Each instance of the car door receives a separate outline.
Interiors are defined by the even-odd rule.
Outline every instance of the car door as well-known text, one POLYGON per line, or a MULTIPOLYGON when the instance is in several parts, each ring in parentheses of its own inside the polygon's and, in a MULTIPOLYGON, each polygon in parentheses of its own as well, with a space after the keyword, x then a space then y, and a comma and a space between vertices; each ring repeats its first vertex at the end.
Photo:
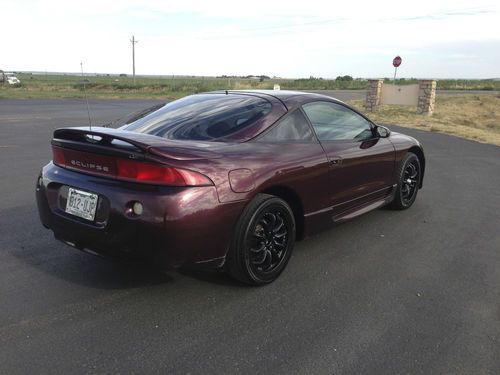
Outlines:
MULTIPOLYGON (((318 213, 322 213, 327 216, 331 207, 329 195, 330 169, 329 163, 325 153, 314 132, 302 110, 299 108, 289 113, 252 142, 261 144, 258 152, 264 152, 268 149, 272 154, 272 177, 266 176, 267 184, 271 186, 287 186, 299 195, 302 202, 305 215, 310 216, 308 220, 314 221, 313 227, 319 227, 322 220, 327 225, 330 221, 318 213)), ((266 165, 261 166, 266 171, 266 165)))
POLYGON ((395 165, 395 150, 389 139, 376 136, 375 125, 359 114, 343 104, 326 101, 317 101, 303 105, 303 109, 307 116, 326 154, 330 164, 330 199, 334 215, 347 211, 383 197, 388 194, 391 190, 395 165))

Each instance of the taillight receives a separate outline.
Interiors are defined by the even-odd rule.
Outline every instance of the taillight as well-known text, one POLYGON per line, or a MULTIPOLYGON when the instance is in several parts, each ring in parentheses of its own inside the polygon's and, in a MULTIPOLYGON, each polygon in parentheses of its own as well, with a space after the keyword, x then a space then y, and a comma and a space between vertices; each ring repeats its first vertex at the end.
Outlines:
POLYGON ((176 168, 156 163, 124 159, 72 150, 62 148, 53 146, 53 163, 59 166, 92 174, 102 175, 118 179, 123 180, 154 184, 158 184, 172 186, 202 186, 213 185, 213 182, 207 177, 200 173, 189 170, 176 168))
POLYGON ((64 150, 58 147, 52 147, 53 153, 53 160, 54 164, 61 166, 65 166, 66 162, 65 161, 64 150))
POLYGON ((192 171, 166 166, 161 164, 157 164, 146 162, 142 162, 123 159, 116 159, 117 165, 117 178, 150 183, 158 183, 173 186, 190 186, 213 185, 210 179, 202 174, 192 171))

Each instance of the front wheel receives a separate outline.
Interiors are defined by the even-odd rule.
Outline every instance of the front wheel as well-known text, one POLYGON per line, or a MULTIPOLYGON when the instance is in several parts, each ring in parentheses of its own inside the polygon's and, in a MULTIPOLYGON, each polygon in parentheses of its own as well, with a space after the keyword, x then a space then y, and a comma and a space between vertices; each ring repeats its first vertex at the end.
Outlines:
POLYGON ((263 285, 272 282, 279 276, 286 266, 291 255, 295 240, 295 222, 292 210, 285 201, 275 196, 264 194, 258 194, 246 207, 238 221, 229 252, 226 267, 230 275, 239 280, 252 285, 263 285))
POLYGON ((391 202, 390 207, 394 209, 401 210, 409 208, 414 202, 416 198, 420 184, 421 178, 421 167, 419 159, 414 153, 408 152, 402 161, 398 174, 398 182, 397 189, 394 200, 391 202))

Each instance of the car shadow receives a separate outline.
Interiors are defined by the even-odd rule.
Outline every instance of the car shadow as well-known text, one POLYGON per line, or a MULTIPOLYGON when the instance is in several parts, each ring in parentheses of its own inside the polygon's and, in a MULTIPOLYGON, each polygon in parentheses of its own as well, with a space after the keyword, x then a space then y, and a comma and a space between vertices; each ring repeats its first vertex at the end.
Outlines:
POLYGON ((178 273, 186 277, 207 283, 210 283, 218 285, 241 288, 242 287, 251 287, 251 286, 237 280, 228 275, 227 273, 220 269, 206 269, 186 268, 182 268, 176 271, 178 273))
MULTIPOLYGON (((12 257, 28 266, 51 276, 76 284, 97 289, 125 289, 152 286, 171 283, 182 277, 203 282, 232 288, 251 287, 232 278, 221 270, 216 270, 193 268, 183 268, 176 270, 165 268, 144 260, 132 260, 99 257, 84 253, 58 241, 53 237, 52 232, 43 228, 39 222, 36 206, 32 204, 13 208, 0 210, 0 226, 5 230, 0 242, 0 250, 6 258, 12 257), (26 228, 30 228, 30 232, 26 233, 26 228)), ((299 241, 296 251, 297 256, 316 242, 339 240, 345 230, 349 232, 359 232, 360 227, 389 214, 386 210, 378 210, 338 226, 336 230, 328 230, 309 237, 306 243, 299 241)))
POLYGON ((18 262, 56 278, 62 279, 68 282, 98 289, 127 289, 169 283, 174 279, 166 272, 145 261, 130 261, 122 259, 113 259, 94 256, 70 247, 58 241, 53 237, 52 232, 46 229, 40 224, 35 204, 0 210, 0 226, 3 232, 0 241, 0 250, 2 257, 7 264, 18 262))

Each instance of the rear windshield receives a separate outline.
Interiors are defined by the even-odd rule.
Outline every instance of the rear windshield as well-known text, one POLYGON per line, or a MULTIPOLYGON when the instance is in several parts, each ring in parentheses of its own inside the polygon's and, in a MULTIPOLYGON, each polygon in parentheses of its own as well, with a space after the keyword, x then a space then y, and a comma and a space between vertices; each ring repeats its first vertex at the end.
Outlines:
POLYGON ((250 126, 268 114, 271 110, 272 105, 267 100, 253 96, 232 94, 199 94, 183 98, 159 107, 153 107, 152 111, 146 110, 137 116, 133 116, 133 121, 122 127, 123 130, 134 131, 176 140, 201 140, 205 141, 222 140, 250 126))

